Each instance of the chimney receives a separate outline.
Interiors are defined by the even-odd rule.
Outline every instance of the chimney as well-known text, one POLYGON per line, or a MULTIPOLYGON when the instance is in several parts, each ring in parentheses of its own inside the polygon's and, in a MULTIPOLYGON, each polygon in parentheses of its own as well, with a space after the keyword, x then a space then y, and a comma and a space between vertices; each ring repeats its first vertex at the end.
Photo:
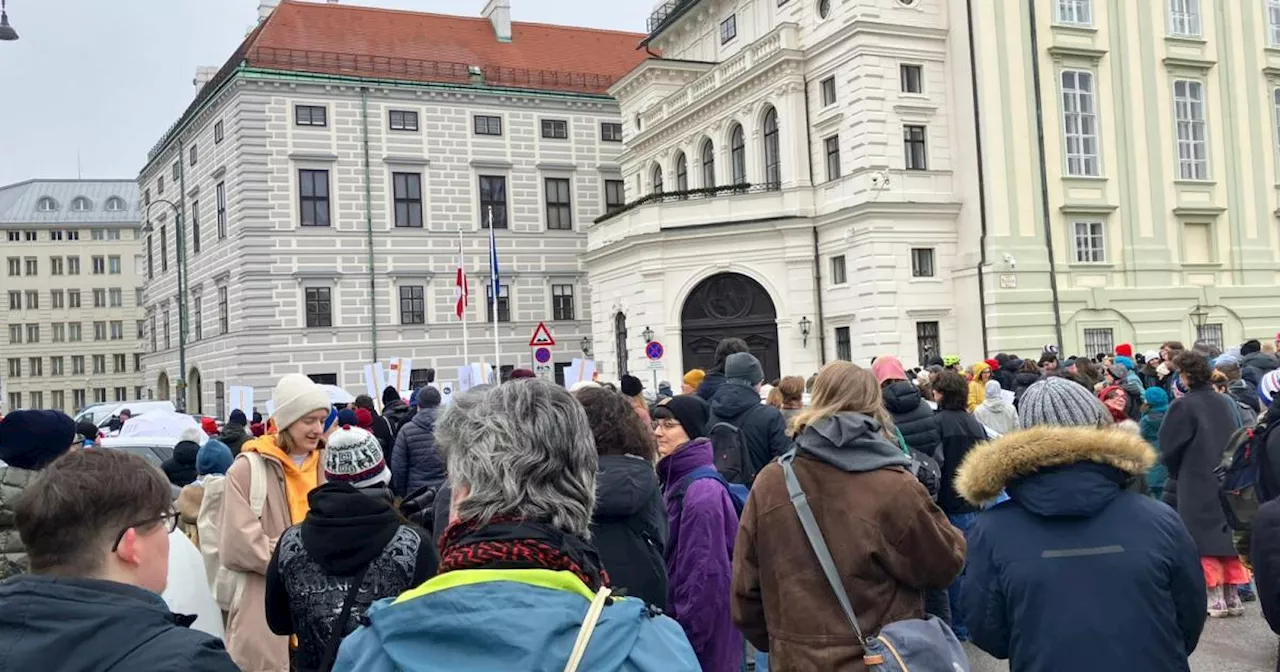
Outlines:
POLYGON ((259 22, 265 21, 279 4, 280 0, 260 0, 258 10, 259 22))
POLYGON ((198 66, 193 82, 197 93, 218 73, 220 67, 214 66, 198 66))
POLYGON ((488 18, 492 23, 496 37, 499 42, 512 42, 512 30, 510 12, 510 0, 489 0, 481 13, 483 18, 488 18))

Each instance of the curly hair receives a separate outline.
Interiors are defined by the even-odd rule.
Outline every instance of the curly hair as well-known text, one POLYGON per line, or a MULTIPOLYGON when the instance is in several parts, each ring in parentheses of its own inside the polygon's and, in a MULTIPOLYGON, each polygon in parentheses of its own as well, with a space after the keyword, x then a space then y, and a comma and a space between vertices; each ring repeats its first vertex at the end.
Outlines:
POLYGON ((938 374, 932 384, 932 390, 942 395, 938 403, 940 409, 966 411, 968 402, 968 384, 964 377, 953 371, 945 370, 938 374))
POLYGON ((629 400, 619 393, 597 387, 580 389, 574 395, 584 408, 599 455, 632 455, 656 463, 656 447, 652 433, 643 423, 629 400))
POLYGON ((1212 372, 1208 359, 1197 352, 1184 350, 1175 357, 1174 364, 1178 372, 1186 377, 1186 381, 1189 387, 1194 388, 1209 384, 1211 382, 1212 372))

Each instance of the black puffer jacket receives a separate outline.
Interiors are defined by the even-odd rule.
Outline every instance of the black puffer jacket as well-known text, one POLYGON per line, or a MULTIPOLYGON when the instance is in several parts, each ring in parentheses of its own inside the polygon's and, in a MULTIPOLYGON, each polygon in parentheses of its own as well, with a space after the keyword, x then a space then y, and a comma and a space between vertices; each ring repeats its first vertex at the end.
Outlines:
POLYGON ((196 465, 197 456, 200 446, 192 441, 181 441, 175 446, 171 457, 162 463, 162 468, 172 484, 178 487, 183 487, 194 482, 197 478, 196 465))
POLYGON ((1017 407, 1026 389, 1042 379, 1042 375, 1035 373, 1025 373, 1019 372, 1015 377, 1014 387, 1013 391, 1015 392, 1014 406, 1017 407))
POLYGON ((704 379, 695 392, 696 396, 710 402, 716 391, 726 383, 726 377, 722 371, 711 370, 706 373, 704 379))
POLYGON ((921 396, 918 389, 908 381, 895 381, 882 389, 885 407, 891 415, 894 423, 909 447, 941 461, 941 437, 935 412, 921 396))
POLYGON ((971 415, 964 411, 950 410, 939 410, 936 415, 942 439, 943 458, 942 463, 942 476, 943 480, 938 499, 938 505, 947 514, 975 513, 981 509, 966 500, 955 491, 955 474, 969 452, 979 443, 987 440, 986 432, 982 425, 971 415))
POLYGON ((1260 378, 1263 375, 1280 367, 1280 360, 1276 356, 1260 352, 1254 352, 1242 358, 1239 363, 1242 370, 1248 369, 1252 369, 1256 370, 1256 376, 1260 378))
POLYGON ((593 541, 613 586, 625 588, 627 595, 634 596, 665 610, 667 606, 668 577, 664 557, 669 532, 666 508, 655 468, 641 458, 627 455, 606 455, 599 458, 596 505, 591 526, 593 541))
POLYGON ((1001 384, 1002 389, 1010 391, 1015 391, 1016 379, 1018 373, 1017 369, 1021 366, 1023 360, 1009 359, 1002 363, 1000 368, 992 373, 992 378, 1001 384))
POLYGON ((414 409, 403 401, 397 398, 386 405, 381 416, 389 423, 390 429, 393 435, 397 435, 403 427, 414 414, 414 409))
POLYGON ((438 408, 421 408, 415 416, 403 426, 395 440, 390 463, 392 474, 392 490, 397 496, 404 497, 428 485, 439 487, 447 476, 446 465, 437 450, 434 434, 438 408))
POLYGON ((215 438, 229 447, 234 457, 239 454, 244 443, 253 438, 253 435, 242 425, 227 424, 215 438))

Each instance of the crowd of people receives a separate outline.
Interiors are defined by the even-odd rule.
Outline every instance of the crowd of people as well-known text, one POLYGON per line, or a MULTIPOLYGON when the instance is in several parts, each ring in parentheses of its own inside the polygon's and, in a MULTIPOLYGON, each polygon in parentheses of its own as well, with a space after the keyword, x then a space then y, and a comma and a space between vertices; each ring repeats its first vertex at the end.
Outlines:
POLYGON ((1280 366, 1273 342, 1249 341, 1226 352, 1171 342, 1143 354, 1126 344, 1091 357, 1063 357, 1051 346, 1029 359, 1003 353, 965 368, 952 356, 909 368, 889 353, 864 365, 834 361, 812 376, 769 381, 746 341, 722 340, 711 369, 686 372, 678 395, 665 383, 650 391, 636 377, 563 389, 525 372, 454 395, 449 404, 429 385, 405 401, 394 388, 337 410, 323 389, 301 374, 284 375, 273 389, 270 418, 232 411, 226 424, 184 434, 161 469, 130 453, 96 448, 66 415, 50 411, 15 411, 0 422, 0 658, 14 669, 246 670, 252 672, 355 670, 873 670, 898 632, 912 631, 918 645, 965 669, 958 642, 968 641, 1019 670, 1186 670, 1207 618, 1239 616, 1252 598, 1280 633, 1280 431, 1280 366))

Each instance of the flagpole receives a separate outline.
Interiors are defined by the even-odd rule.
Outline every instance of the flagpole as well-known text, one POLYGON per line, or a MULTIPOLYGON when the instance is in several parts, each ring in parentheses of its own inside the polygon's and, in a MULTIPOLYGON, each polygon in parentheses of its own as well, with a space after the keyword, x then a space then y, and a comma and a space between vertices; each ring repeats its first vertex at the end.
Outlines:
MULTIPOLYGON (((467 314, 466 288, 464 287, 457 288, 461 294, 460 299, 463 303, 461 316, 463 333, 464 366, 470 366, 468 341, 467 314)), ((461 227, 459 230, 459 267, 462 271, 464 286, 467 281, 466 277, 463 250, 463 233, 461 227)))
POLYGON ((498 328, 500 283, 497 261, 496 242, 493 220, 493 207, 489 205, 487 215, 489 227, 490 248, 491 298, 493 321, 493 332, 495 357, 494 370, 494 384, 501 383, 500 364, 501 353, 498 328))

